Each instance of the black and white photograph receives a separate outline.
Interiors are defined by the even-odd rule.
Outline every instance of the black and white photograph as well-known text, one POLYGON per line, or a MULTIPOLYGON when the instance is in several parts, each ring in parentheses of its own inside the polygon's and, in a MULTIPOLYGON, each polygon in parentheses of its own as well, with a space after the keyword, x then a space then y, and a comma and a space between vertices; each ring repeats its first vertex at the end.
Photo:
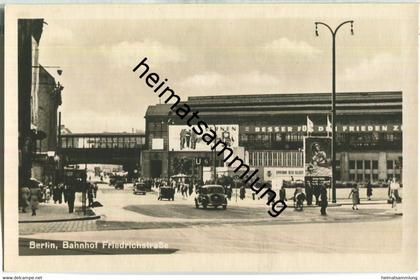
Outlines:
POLYGON ((265 4, 10 5, 6 6, 5 59, 5 271, 122 273, 221 272, 272 273, 295 272, 417 272, 417 72, 418 6, 413 4, 265 4))

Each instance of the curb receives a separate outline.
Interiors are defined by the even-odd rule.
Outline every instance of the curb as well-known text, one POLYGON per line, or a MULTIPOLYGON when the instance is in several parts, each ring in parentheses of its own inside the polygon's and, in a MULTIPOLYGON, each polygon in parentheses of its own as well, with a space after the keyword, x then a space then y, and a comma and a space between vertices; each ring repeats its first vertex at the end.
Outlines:
POLYGON ((102 216, 95 215, 93 216, 84 217, 76 218, 62 219, 44 220, 37 220, 31 221, 29 220, 19 221, 19 223, 40 223, 57 222, 75 221, 88 220, 94 220, 102 218, 100 217, 102 216))
MULTIPOLYGON (((338 207, 352 205, 352 203, 350 202, 332 203, 329 202, 328 206, 326 207, 338 207)), ((385 201, 379 201, 375 202, 371 202, 357 204, 360 205, 378 205, 389 204, 385 201)), ((317 205, 304 205, 304 207, 312 208, 319 207, 321 206, 317 205)), ((294 206, 289 206, 292 207, 294 206)))
POLYGON ((95 211, 93 209, 89 208, 88 211, 94 214, 90 215, 91 216, 83 216, 79 218, 68 218, 58 219, 40 220, 24 220, 17 222, 20 223, 40 223, 59 222, 75 221, 92 220, 96 220, 101 218, 101 215, 96 215, 95 211))

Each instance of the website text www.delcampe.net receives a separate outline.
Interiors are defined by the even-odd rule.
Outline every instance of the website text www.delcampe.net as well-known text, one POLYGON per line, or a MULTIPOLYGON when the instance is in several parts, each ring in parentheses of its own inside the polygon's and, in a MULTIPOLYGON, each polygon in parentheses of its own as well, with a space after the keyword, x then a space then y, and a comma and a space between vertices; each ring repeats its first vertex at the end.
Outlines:
POLYGON ((157 73, 150 71, 150 66, 146 64, 147 58, 146 57, 132 69, 133 72, 138 72, 140 79, 144 78, 145 83, 152 89, 154 93, 161 97, 166 96, 165 103, 171 102, 171 110, 182 120, 186 120, 186 124, 191 127, 193 132, 199 136, 208 145, 212 144, 211 150, 216 151, 218 156, 223 155, 223 161, 230 167, 236 164, 235 173, 241 172, 239 177, 246 184, 250 184, 250 188, 261 198, 268 196, 267 204, 271 208, 266 212, 273 217, 277 217, 285 210, 287 206, 283 200, 276 200, 276 194, 266 183, 260 184, 260 177, 252 178, 259 172, 258 168, 251 172, 249 165, 245 164, 241 158, 235 155, 232 149, 223 141, 217 138, 216 133, 204 120, 200 119, 198 110, 194 110, 186 103, 182 101, 179 95, 177 95, 173 89, 166 85, 167 79, 161 80, 157 73))

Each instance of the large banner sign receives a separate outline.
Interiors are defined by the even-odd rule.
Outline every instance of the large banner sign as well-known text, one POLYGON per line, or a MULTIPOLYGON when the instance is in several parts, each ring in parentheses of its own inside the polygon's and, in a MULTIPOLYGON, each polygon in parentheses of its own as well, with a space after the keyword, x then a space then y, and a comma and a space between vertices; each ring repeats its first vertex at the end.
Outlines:
MULTIPOLYGON (((356 125, 336 125, 336 132, 341 133, 358 133, 381 132, 402 132, 402 125, 398 124, 358 124, 356 125)), ((284 125, 262 126, 254 126, 241 126, 241 133, 287 133, 306 132, 307 130, 306 125, 284 125)), ((327 126, 319 125, 314 124, 314 133, 327 132, 327 126)))
MULTIPOLYGON (((169 151, 211 151, 211 147, 214 144, 207 145, 207 143, 202 140, 201 135, 197 135, 192 129, 193 128, 186 125, 170 125, 169 128, 169 151)), ((216 143, 219 139, 222 141, 229 147, 232 148, 238 147, 239 135, 239 125, 216 125, 215 129, 213 125, 209 125, 209 130, 211 129, 215 131, 217 136, 216 143)))
POLYGON ((305 163, 305 177, 332 177, 331 156, 331 138, 327 137, 304 137, 305 163))

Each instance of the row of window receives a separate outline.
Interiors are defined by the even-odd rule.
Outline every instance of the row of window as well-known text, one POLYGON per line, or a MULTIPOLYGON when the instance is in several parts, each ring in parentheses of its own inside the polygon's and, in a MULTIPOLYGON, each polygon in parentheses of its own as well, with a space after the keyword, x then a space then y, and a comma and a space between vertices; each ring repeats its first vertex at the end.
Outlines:
MULTIPOLYGON (((368 174, 364 173, 360 173, 354 174, 356 173, 350 173, 349 176, 349 180, 352 181, 363 182, 367 182, 369 181, 374 182, 378 181, 378 173, 374 173, 368 174)), ((388 180, 390 180, 393 178, 394 178, 398 181, 402 180, 401 179, 401 174, 399 173, 395 173, 397 174, 387 174, 388 180)))
POLYGON ((263 166, 284 167, 303 167, 303 152, 275 151, 257 151, 255 152, 249 152, 249 164, 252 166, 263 166))
MULTIPOLYGON (((378 181, 378 160, 349 160, 349 179, 352 181, 378 181)), ((399 181, 401 173, 400 169, 399 162, 394 160, 387 160, 386 162, 387 178, 391 178, 395 177, 399 181)))
MULTIPOLYGON (((378 160, 349 160, 349 169, 362 170, 377 170, 378 168, 378 160)), ((400 166, 399 162, 395 160, 387 160, 386 163, 387 170, 397 170, 401 167, 400 166)))
MULTIPOLYGON (((337 133, 336 138, 338 143, 354 143, 358 142, 362 143, 379 142, 397 142, 402 140, 402 135, 400 132, 394 133, 383 133, 374 132, 370 133, 337 133)), ((303 138, 308 134, 301 132, 297 132, 293 133, 244 133, 240 134, 240 141, 247 142, 260 141, 283 142, 292 142, 303 141, 303 138)))
MULTIPOLYGON (((389 148, 402 149, 402 135, 400 132, 394 133, 382 133, 374 132, 372 133, 336 133, 337 149, 349 149, 353 148, 362 149, 385 149, 389 148)), ((298 132, 294 133, 244 133, 240 134, 240 138, 239 145, 253 149, 268 150, 282 150, 303 148, 303 139, 306 135, 305 133, 298 132)))
POLYGON ((378 169, 378 161, 376 160, 356 160, 358 161, 353 160, 349 160, 349 169, 363 170, 366 169, 370 170, 373 169, 373 170, 378 169))
POLYGON ((240 141, 245 142, 260 142, 258 141, 267 142, 267 141, 274 142, 299 142, 303 141, 303 137, 307 135, 306 134, 298 133, 290 133, 286 134, 278 133, 254 133, 252 134, 241 134, 240 137, 240 141))
POLYGON ((63 137, 61 141, 61 147, 64 148, 132 148, 139 147, 145 143, 144 137, 120 137, 117 136, 113 137, 63 137))

